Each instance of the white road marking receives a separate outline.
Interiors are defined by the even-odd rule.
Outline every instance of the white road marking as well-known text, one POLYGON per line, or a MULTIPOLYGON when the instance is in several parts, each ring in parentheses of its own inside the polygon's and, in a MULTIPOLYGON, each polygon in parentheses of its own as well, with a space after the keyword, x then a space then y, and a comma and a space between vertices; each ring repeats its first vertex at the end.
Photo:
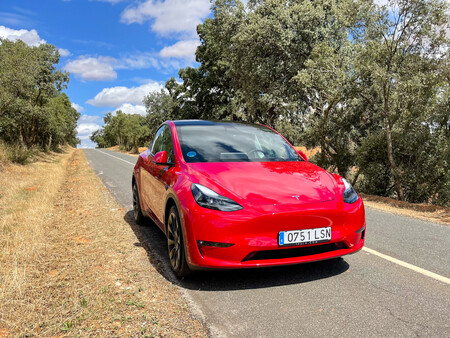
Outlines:
POLYGON ((111 157, 115 158, 124 162, 130 164, 134 166, 136 164, 131 162, 130 162, 118 157, 105 152, 98 149, 95 149, 98 151, 111 157))
POLYGON ((416 266, 405 262, 387 255, 381 253, 372 249, 365 247, 364 246, 362 250, 387 260, 391 262, 399 265, 414 271, 426 276, 442 282, 448 284, 450 284, 450 278, 448 278, 432 272, 416 266))

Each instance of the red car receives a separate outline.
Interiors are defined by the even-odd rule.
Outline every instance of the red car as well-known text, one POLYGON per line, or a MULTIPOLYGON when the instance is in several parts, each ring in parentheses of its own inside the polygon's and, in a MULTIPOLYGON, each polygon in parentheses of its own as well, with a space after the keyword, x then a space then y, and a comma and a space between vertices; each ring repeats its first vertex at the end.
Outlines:
POLYGON ((295 150, 284 137, 268 127, 244 123, 186 120, 182 121, 168 121, 161 125, 150 148, 141 153, 135 166, 132 180, 134 215, 136 223, 141 224, 146 216, 151 217, 166 235, 171 266, 178 277, 187 276, 192 270, 214 268, 244 268, 295 264, 335 258, 358 251, 363 247, 366 224, 363 201, 348 182, 337 174, 332 174, 309 162, 304 154, 295 150))

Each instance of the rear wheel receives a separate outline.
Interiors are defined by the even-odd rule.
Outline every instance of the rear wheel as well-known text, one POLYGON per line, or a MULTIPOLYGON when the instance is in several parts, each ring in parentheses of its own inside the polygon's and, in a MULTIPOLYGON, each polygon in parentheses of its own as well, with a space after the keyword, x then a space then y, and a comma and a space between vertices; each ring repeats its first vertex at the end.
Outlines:
POLYGON ((136 224, 141 225, 144 223, 144 216, 141 209, 139 195, 137 185, 135 182, 132 189, 133 193, 133 214, 136 224))
POLYGON ((182 232, 181 223, 177 208, 173 205, 171 209, 170 208, 167 224, 167 231, 168 249, 171 266, 174 272, 177 277, 185 277, 191 274, 191 270, 190 270, 186 260, 184 241, 182 232))

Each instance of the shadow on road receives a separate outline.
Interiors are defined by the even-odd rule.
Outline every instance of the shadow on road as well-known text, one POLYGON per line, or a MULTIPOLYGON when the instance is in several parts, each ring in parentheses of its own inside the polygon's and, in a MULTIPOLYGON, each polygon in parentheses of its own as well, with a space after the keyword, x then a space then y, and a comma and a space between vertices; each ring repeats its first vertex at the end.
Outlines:
POLYGON ((167 252, 167 246, 165 236, 156 225, 150 219, 145 226, 138 226, 134 221, 132 211, 128 211, 124 218, 134 232, 139 242, 134 245, 142 246, 146 250, 150 263, 157 269, 159 273, 169 281, 186 289, 206 291, 220 291, 250 289, 264 288, 295 284, 299 284, 332 277, 340 274, 348 270, 349 265, 344 259, 340 258, 318 262, 297 265, 278 267, 251 269, 216 271, 196 271, 194 275, 182 280, 178 280, 174 275, 171 270, 167 252))

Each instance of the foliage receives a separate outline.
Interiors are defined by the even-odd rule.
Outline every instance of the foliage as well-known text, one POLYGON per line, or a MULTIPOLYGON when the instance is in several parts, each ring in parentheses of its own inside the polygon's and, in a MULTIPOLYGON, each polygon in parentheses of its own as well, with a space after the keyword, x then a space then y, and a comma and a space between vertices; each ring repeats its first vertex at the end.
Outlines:
POLYGON ((138 147, 149 141, 150 135, 150 130, 147 125, 146 118, 138 114, 125 114, 119 110, 114 113, 107 113, 104 118, 104 127, 96 131, 91 135, 90 139, 100 147, 104 148, 111 147, 115 145, 119 145, 124 150, 138 153, 138 147))
MULTIPOLYGON (((431 202, 446 205, 450 204, 450 91, 449 40, 445 33, 449 28, 448 6, 445 0, 389 0, 386 5, 377 5, 371 0, 249 0, 244 3, 238 0, 214 0, 211 5, 213 15, 196 28, 201 42, 196 52, 197 66, 178 70, 181 83, 172 78, 166 82, 166 89, 158 93, 151 93, 145 98, 147 135, 151 135, 163 120, 192 118, 241 120, 266 124, 282 132, 291 142, 322 149, 312 160, 324 168, 335 170, 352 181, 361 191, 416 202, 431 202)), ((112 132, 114 123, 109 116, 105 129, 92 136, 100 146, 123 142, 119 130, 112 132)))
MULTIPOLYGON (((172 96, 168 94, 164 89, 159 92, 154 92, 150 93, 144 98, 143 102, 146 108, 147 114, 147 123, 149 130, 150 135, 154 135, 156 133, 157 129, 164 121, 172 119, 175 117, 173 110, 175 105, 174 104, 172 96)), ((170 86, 168 83, 168 87, 170 86)))
MULTIPOLYGON (((56 68, 59 61, 59 53, 54 46, 47 44, 42 44, 36 47, 30 47, 21 41, 13 42, 0 39, 0 139, 7 144, 15 148, 17 152, 22 153, 35 146, 44 150, 57 149, 60 145, 69 144, 74 146, 79 142, 76 136, 76 124, 80 114, 73 108, 67 95, 61 92, 66 88, 69 80, 69 74, 61 71, 56 68)), ((13 159, 20 161, 23 156, 13 156, 13 159)))
MULTIPOLYGON (((359 37, 362 45, 354 66, 359 81, 365 85, 360 88, 360 95, 371 104, 372 109, 367 112, 372 115, 372 119, 378 121, 378 128, 385 134, 387 155, 391 178, 397 197, 402 200, 406 198, 411 201, 426 200, 425 196, 418 198, 420 186, 426 185, 425 191, 429 189, 434 181, 443 177, 438 175, 426 178, 419 173, 425 169, 424 164, 434 164, 440 167, 442 163, 434 163, 426 159, 427 154, 433 153, 432 139, 439 134, 431 132, 434 126, 428 123, 438 111, 431 111, 430 106, 438 93, 442 91, 448 60, 449 41, 444 34, 449 24, 446 2, 441 0, 389 0, 387 6, 373 6, 366 15, 363 35, 359 37)), ((448 115, 445 124, 450 121, 448 115)))

